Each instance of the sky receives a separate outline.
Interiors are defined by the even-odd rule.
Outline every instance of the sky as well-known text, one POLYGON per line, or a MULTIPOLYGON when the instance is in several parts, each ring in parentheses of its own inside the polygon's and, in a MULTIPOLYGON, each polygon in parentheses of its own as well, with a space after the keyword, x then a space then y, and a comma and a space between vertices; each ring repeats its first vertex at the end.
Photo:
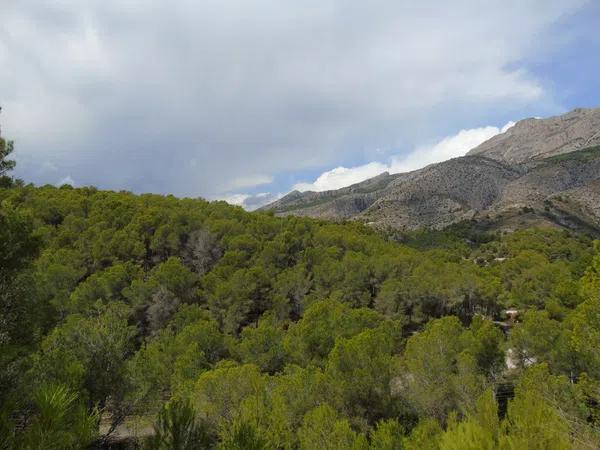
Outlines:
POLYGON ((339 188, 388 171, 407 171, 463 154, 522 118, 554 116, 578 107, 600 107, 600 0, 411 1, 307 0, 179 0, 161 1, 123 0, 0 0, 0 95, 2 135, 15 141, 16 176, 37 184, 64 184, 225 200, 253 209, 293 190, 323 190, 339 188))

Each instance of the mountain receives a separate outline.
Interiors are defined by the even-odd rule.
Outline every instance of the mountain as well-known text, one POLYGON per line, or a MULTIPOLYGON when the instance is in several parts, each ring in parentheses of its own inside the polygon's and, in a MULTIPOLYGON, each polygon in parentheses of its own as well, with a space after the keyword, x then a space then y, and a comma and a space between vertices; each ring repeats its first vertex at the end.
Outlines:
POLYGON ((592 109, 584 109, 580 108, 564 115, 545 119, 539 119, 531 118, 520 121, 503 133, 493 137, 467 153, 469 155, 479 155, 511 163, 523 163, 527 161, 543 159, 555 155, 567 153, 582 149, 600 145, 600 108, 592 109))
POLYGON ((577 109, 565 115, 542 119, 527 119, 520 121, 504 133, 494 137, 471 150, 464 156, 428 166, 412 172, 399 174, 385 173, 360 183, 340 189, 322 192, 292 192, 262 209, 274 211, 276 215, 300 215, 337 220, 344 219, 360 220, 375 226, 408 229, 427 227, 440 229, 457 222, 473 219, 494 224, 498 228, 514 229, 537 224, 550 224, 581 228, 600 232, 600 108, 592 109, 577 109))

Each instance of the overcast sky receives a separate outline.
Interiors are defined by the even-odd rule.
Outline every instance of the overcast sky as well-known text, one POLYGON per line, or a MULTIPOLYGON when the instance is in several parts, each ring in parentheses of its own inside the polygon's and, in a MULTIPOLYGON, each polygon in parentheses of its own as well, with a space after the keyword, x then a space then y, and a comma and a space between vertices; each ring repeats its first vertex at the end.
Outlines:
POLYGON ((1 119, 3 135, 16 140, 17 176, 36 183, 92 185, 104 188, 226 199, 252 207, 296 188, 320 190, 340 187, 388 171, 403 171, 461 154, 520 118, 559 114, 575 107, 600 106, 600 2, 580 0, 431 1, 331 0, 172 0, 168 1, 100 0, 0 0, 0 103, 4 108, 1 119))

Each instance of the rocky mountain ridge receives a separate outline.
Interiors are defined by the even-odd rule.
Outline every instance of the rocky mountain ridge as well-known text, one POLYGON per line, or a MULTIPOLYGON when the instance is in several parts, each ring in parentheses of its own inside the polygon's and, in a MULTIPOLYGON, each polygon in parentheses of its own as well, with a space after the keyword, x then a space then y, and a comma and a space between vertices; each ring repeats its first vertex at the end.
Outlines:
POLYGON ((345 219, 360 220, 375 226, 411 229, 423 227, 442 228, 457 222, 470 219, 493 220, 507 227, 519 227, 519 221, 554 224, 572 221, 600 230, 600 108, 592 109, 577 109, 565 115, 543 119, 526 119, 468 152, 465 156, 434 164, 412 172, 399 174, 385 173, 360 183, 337 190, 322 192, 293 192, 264 208, 273 211, 278 215, 302 215, 336 220, 345 219))
POLYGON ((481 155, 515 164, 523 163, 600 145, 600 108, 592 109, 578 108, 564 115, 542 119, 531 118, 519 121, 505 132, 495 136, 468 152, 467 155, 481 155))

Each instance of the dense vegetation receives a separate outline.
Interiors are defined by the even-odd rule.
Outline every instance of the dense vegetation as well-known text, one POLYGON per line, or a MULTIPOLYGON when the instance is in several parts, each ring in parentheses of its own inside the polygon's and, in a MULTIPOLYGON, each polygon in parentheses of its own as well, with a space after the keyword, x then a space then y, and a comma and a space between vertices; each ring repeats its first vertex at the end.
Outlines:
MULTIPOLYGON (((526 449, 598 448, 600 440, 600 247, 589 238, 562 230, 535 229, 506 234, 471 234, 463 227, 444 232, 419 232, 401 236, 377 232, 357 223, 335 224, 308 219, 252 213, 218 202, 82 188, 30 187, 5 177, 0 195, 0 449, 77 449, 104 444, 125 425, 148 436, 126 442, 132 448, 165 449, 526 449), (520 319, 503 323, 505 308, 517 308, 520 319)), ((7 144, 0 140, 0 160, 7 162, 7 144)))

